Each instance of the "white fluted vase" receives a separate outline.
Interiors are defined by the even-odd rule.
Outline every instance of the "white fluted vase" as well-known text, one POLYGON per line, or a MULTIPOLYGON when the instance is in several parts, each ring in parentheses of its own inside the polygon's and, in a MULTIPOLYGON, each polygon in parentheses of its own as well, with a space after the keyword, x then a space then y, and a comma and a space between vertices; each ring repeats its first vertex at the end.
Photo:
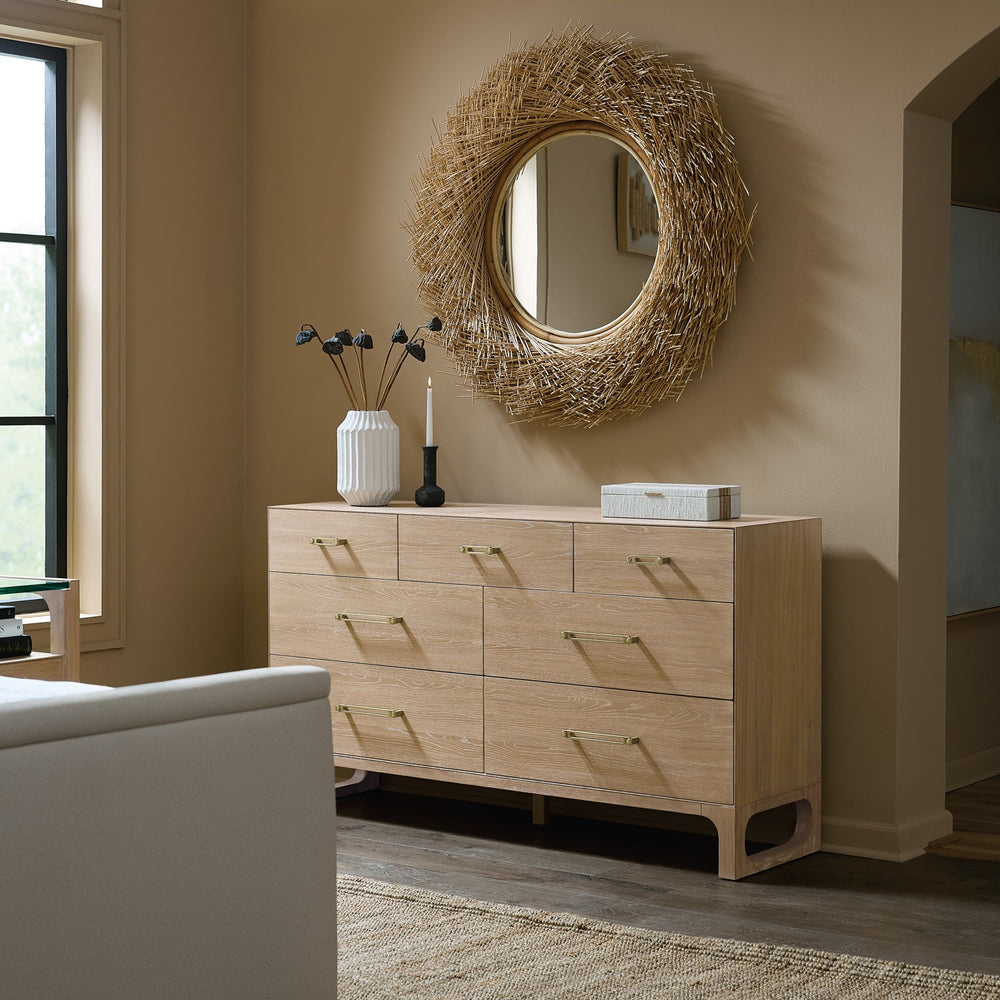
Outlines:
POLYGON ((356 506, 384 506, 400 491, 400 478, 399 429, 386 410, 350 410, 337 430, 337 490, 347 503, 356 506))

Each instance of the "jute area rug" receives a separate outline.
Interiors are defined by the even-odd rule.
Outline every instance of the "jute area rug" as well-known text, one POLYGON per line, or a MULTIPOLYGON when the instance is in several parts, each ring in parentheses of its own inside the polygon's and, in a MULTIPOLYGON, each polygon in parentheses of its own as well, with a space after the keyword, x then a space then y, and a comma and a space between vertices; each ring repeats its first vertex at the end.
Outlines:
POLYGON ((350 876, 340 876, 338 898, 339 1000, 650 1000, 820 1000, 1000 1000, 1000 978, 795 948, 670 934, 568 915, 482 902, 350 876))

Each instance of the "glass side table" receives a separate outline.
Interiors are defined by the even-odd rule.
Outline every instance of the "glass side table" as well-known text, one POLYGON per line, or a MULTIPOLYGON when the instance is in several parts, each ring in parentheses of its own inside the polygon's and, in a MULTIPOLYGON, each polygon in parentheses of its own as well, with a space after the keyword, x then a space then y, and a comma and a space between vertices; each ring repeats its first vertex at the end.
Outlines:
MULTIPOLYGON (((48 650, 34 651, 27 657, 0 658, 0 674, 8 676, 48 680, 80 681, 79 602, 79 583, 74 579, 12 577, 0 576, 0 605, 16 597, 35 596, 44 601, 49 611, 48 650)), ((33 640, 44 627, 32 628, 30 618, 26 623, 26 631, 31 631, 33 640)))

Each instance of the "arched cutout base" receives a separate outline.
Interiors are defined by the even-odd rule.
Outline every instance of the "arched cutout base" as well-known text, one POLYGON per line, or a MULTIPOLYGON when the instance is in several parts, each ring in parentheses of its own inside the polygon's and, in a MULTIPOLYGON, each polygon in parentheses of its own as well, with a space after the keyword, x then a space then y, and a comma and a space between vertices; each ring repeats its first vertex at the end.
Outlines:
POLYGON ((706 806, 702 813, 715 824, 719 837, 719 878, 737 880, 817 851, 820 846, 820 787, 818 783, 789 793, 738 806, 706 806), (752 854, 747 854, 746 843, 747 826, 754 815, 793 802, 796 809, 795 828, 786 842, 752 854))

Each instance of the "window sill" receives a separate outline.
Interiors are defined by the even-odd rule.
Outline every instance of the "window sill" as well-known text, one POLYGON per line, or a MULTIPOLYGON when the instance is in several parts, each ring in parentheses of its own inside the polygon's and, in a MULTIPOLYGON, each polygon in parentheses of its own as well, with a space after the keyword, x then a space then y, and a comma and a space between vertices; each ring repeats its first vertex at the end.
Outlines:
MULTIPOLYGON (((124 638, 112 628, 112 624, 102 613, 83 613, 79 615, 80 645, 81 653, 98 650, 120 648, 124 647, 124 638)), ((48 649, 50 626, 50 616, 48 612, 41 612, 22 616, 26 633, 32 636, 33 640, 37 637, 41 645, 48 649)))

